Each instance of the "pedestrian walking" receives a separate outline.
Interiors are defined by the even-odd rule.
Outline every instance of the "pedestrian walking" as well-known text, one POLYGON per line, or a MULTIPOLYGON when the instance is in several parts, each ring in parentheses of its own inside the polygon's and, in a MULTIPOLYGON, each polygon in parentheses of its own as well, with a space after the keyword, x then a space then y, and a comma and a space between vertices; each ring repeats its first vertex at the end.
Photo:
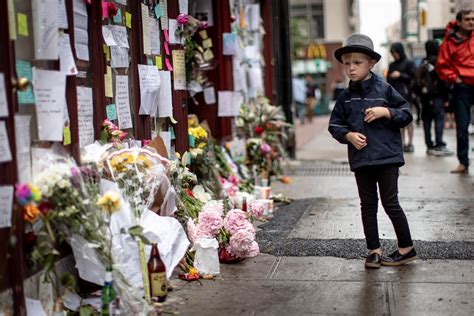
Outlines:
MULTIPOLYGON (((394 43, 391 45, 390 52, 394 60, 389 66, 387 77, 387 82, 406 100, 411 104, 412 100, 411 95, 410 86, 416 70, 415 64, 407 58, 403 45, 400 43, 394 43)), ((403 150, 406 152, 414 152, 413 137, 414 130, 413 123, 409 123, 402 131, 403 150), (408 139, 404 136, 406 132, 408 139)), ((420 118, 419 113, 417 115, 417 120, 420 118)))
POLYGON ((444 124, 444 110, 448 105, 449 98, 448 89, 445 83, 440 79, 435 70, 436 61, 437 59, 439 46, 437 41, 430 40, 425 43, 426 56, 417 70, 413 81, 412 90, 419 98, 421 105, 421 117, 423 122, 423 126, 426 146, 428 155, 445 156, 453 155, 453 153, 446 148, 446 144, 443 140, 444 124), (435 131, 435 142, 432 141, 431 133, 433 122, 435 131))
POLYGON ((365 263, 366 268, 378 268, 382 265, 401 265, 415 260, 417 256, 412 240, 407 218, 398 201, 398 186, 399 168, 404 162, 400 129, 407 126, 413 120, 408 102, 392 87, 371 71, 381 56, 373 50, 372 40, 367 35, 355 34, 349 37, 343 46, 334 52, 336 59, 344 65, 344 70, 350 80, 349 87, 342 92, 336 103, 331 115, 329 125, 329 131, 336 140, 343 144, 347 144, 349 161, 351 169, 355 174, 360 199, 363 227, 369 254, 365 263), (377 217, 378 201, 377 184, 382 204, 393 225, 398 241, 398 249, 388 256, 382 256, 382 251, 379 239, 377 217))
POLYGON ((307 106, 306 111, 306 115, 310 123, 311 122, 314 115, 314 109, 317 101, 316 98, 316 92, 317 86, 314 81, 313 77, 311 75, 307 75, 306 78, 306 86, 307 84, 306 91, 306 102, 307 106))
POLYGON ((300 120, 301 124, 304 124, 304 119, 306 111, 306 87, 305 80, 301 78, 297 78, 295 77, 292 79, 293 97, 295 104, 295 113, 299 120, 300 120))
POLYGON ((468 172, 469 162, 469 134, 468 130, 471 119, 471 108, 474 101, 474 10, 460 10, 456 16, 456 20, 449 22, 446 28, 446 34, 440 47, 439 55, 436 66, 436 70, 441 79, 445 80, 453 85, 453 95, 452 100, 454 109, 456 124, 457 152, 457 157, 460 164, 450 172, 460 174, 468 172))

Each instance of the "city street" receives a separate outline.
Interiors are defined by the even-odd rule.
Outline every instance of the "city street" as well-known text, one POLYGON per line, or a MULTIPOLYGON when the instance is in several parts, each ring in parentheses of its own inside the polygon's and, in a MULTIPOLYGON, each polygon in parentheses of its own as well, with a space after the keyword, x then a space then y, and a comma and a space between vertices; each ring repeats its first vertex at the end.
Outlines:
MULTIPOLYGON (((292 204, 278 208, 272 220, 259 226, 257 235, 262 253, 258 257, 249 259, 242 263, 221 266, 221 275, 212 281, 188 283, 173 281, 175 292, 173 301, 181 315, 237 315, 306 315, 311 314, 440 315, 472 315, 474 311, 474 246, 474 205, 472 195, 474 188, 473 172, 463 176, 449 174, 449 170, 457 165, 456 157, 435 157, 426 155, 421 127, 415 130, 415 153, 405 155, 407 165, 402 168, 399 182, 400 202, 407 215, 420 259, 416 262, 402 267, 382 267, 377 270, 366 270, 364 266, 365 244, 360 216, 359 202, 354 178, 346 163, 346 149, 331 138, 327 130, 328 117, 317 117, 313 122, 299 127, 297 131, 298 143, 297 160, 290 163, 294 181, 288 185, 278 183, 273 185, 273 191, 296 198, 292 204)), ((383 247, 389 253, 396 249, 394 231, 380 204, 379 213, 379 229, 383 247)), ((449 149, 455 150, 455 131, 451 129, 444 132, 449 149)))

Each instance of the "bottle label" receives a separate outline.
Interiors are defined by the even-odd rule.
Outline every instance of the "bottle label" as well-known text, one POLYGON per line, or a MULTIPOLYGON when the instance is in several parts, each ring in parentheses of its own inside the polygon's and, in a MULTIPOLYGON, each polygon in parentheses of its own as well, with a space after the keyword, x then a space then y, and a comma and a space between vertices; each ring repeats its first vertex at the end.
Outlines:
POLYGON ((167 295, 167 282, 166 275, 165 271, 160 273, 150 273, 151 292, 151 296, 154 297, 162 297, 167 295))

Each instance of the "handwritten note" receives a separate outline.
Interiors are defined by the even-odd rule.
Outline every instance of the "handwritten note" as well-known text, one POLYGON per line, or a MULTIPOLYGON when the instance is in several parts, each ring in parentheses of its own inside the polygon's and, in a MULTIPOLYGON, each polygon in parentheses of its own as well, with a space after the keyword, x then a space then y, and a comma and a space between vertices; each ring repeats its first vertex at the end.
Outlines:
POLYGON ((11 225, 12 212, 14 191, 13 186, 9 185, 10 186, 0 186, 0 228, 10 227, 11 225))
POLYGON ((181 37, 176 35, 176 31, 178 28, 178 24, 177 20, 173 19, 169 19, 169 43, 172 44, 182 44, 182 39, 181 37))
POLYGON ((22 13, 18 13, 17 15, 18 25, 18 34, 26 37, 29 35, 28 28, 28 22, 27 15, 22 13))
POLYGON ((106 106, 106 114, 108 119, 112 121, 115 120, 117 120, 117 113, 115 104, 110 104, 106 106))
POLYGON ((139 115, 154 115, 157 111, 160 86, 160 75, 157 68, 155 66, 147 65, 142 65, 138 65, 140 88, 140 104, 139 115))
POLYGON ((205 49, 213 47, 212 40, 211 38, 208 38, 204 40, 203 39, 202 44, 203 48, 205 48, 205 49))
POLYGON ((174 85, 174 89, 177 90, 186 90, 186 84, 185 61, 185 55, 184 50, 173 50, 172 53, 173 63, 174 77, 173 75, 174 85))
POLYGON ((64 29, 68 29, 68 22, 67 17, 65 0, 58 0, 58 27, 64 29))
POLYGON ((168 30, 168 11, 167 6, 168 8, 167 1, 168 0, 160 0, 160 2, 161 10, 162 14, 160 18, 161 24, 161 29, 164 30, 168 30))
POLYGON ((209 86, 211 87, 206 87, 204 90, 204 100, 206 104, 215 104, 216 102, 215 90, 214 86, 209 86))
POLYGON ((115 77, 116 89, 116 96, 115 98, 116 108, 119 124, 119 129, 127 129, 133 127, 132 122, 129 99, 129 95, 128 76, 123 76, 119 75, 115 77))
POLYGON ((31 153, 30 149, 31 143, 30 129, 31 115, 19 115, 15 114, 14 121, 15 119, 15 133, 16 153, 18 176, 18 182, 30 182, 32 177, 31 176, 31 153))
POLYGON ((4 73, 0 73, 0 117, 7 117, 9 113, 7 99, 6 93, 6 89, 4 73))
POLYGON ((81 0, 73 0, 74 24, 74 36, 76 55, 77 58, 82 60, 89 61, 88 31, 88 19, 86 5, 85 1, 81 0))
POLYGON ((81 149, 85 146, 94 142, 93 107, 92 88, 80 86, 78 85, 77 90, 78 121, 79 139, 81 149))
POLYGON ((188 14, 188 0, 179 0, 179 13, 181 13, 188 14))
POLYGON ((230 117, 239 115, 240 108, 243 102, 243 97, 242 93, 238 92, 228 91, 218 91, 218 117, 230 117))
POLYGON ((160 77, 161 82, 160 87, 158 103, 158 117, 169 117, 173 116, 172 98, 171 76, 169 71, 159 71, 160 77))
POLYGON ((38 134, 39 140, 52 141, 62 141, 64 117, 65 99, 66 77, 64 73, 58 71, 42 70, 35 68, 33 74, 33 83, 36 100, 36 110, 38 125, 38 134))
POLYGON ((106 97, 108 97, 112 98, 113 96, 112 76, 112 71, 110 66, 107 66, 106 68, 106 72, 104 75, 105 94, 106 97))
POLYGON ((238 37, 236 33, 223 33, 223 55, 235 55, 238 49, 238 37))
MULTIPOLYGON (((32 80, 32 76, 31 63, 26 61, 18 60, 16 62, 16 69, 18 78, 25 77, 31 82, 32 80)), ((17 91, 18 99, 18 100, 20 104, 30 104, 35 103, 35 99, 34 97, 32 88, 30 83, 26 89, 25 91, 17 91)))
POLYGON ((9 142, 8 133, 7 133, 5 121, 0 121, 0 163, 12 161, 12 156, 9 142))
POLYGON ((150 25, 149 18, 150 20, 148 6, 144 5, 146 4, 141 3, 142 28, 143 49, 144 54, 147 55, 151 54, 150 39, 150 25))
POLYGON ((16 18, 15 11, 15 7, 13 1, 14 0, 7 0, 8 16, 9 28, 9 32, 10 40, 15 40, 17 39, 16 18))
POLYGON ((58 59, 58 0, 40 0, 36 1, 32 1, 33 31, 34 35, 35 59, 54 60, 58 59))
POLYGON ((107 25, 103 25, 102 28, 102 34, 104 41, 107 46, 112 46, 117 45, 114 38, 111 27, 110 27, 107 25))
POLYGON ((155 18, 150 18, 149 20, 150 26, 149 24, 150 32, 150 36, 151 54, 156 55, 160 54, 161 52, 159 25, 158 20, 154 19, 155 18))
POLYGON ((75 62, 71 49, 70 40, 69 34, 61 33, 59 36, 59 52, 60 66, 60 70, 68 75, 76 75, 78 71, 75 62))
POLYGON ((113 46, 110 47, 111 59, 111 67, 114 68, 128 68, 129 66, 129 49, 125 47, 113 46))

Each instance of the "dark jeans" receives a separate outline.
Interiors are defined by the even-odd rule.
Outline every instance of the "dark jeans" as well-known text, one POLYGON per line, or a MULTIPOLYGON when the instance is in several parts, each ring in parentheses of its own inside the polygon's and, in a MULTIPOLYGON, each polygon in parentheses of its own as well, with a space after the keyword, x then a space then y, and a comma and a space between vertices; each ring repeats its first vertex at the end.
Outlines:
POLYGON ((457 151, 457 156, 460 163, 461 164, 467 167, 469 166, 468 149, 469 151, 469 138, 468 129, 471 119, 471 107, 474 102, 474 86, 470 86, 463 84, 455 84, 453 91, 453 100, 456 123, 457 151))
POLYGON ((422 117, 425 139, 425 144, 427 145, 428 149, 432 149, 436 147, 442 147, 447 145, 443 142, 444 120, 444 114, 443 101, 441 97, 436 97, 432 99, 421 99, 422 108, 421 119, 422 117), (435 127, 435 142, 434 144, 431 135, 431 129, 433 120, 435 127))
POLYGON ((399 204, 398 197, 398 184, 399 168, 395 165, 383 165, 381 166, 374 166, 361 168, 355 171, 355 175, 358 188, 361 205, 362 220, 368 249, 376 249, 380 247, 377 218, 378 203, 377 188, 377 183, 379 190, 382 204, 393 225, 397 238, 399 247, 402 248, 413 246, 409 226, 404 212, 399 204))

